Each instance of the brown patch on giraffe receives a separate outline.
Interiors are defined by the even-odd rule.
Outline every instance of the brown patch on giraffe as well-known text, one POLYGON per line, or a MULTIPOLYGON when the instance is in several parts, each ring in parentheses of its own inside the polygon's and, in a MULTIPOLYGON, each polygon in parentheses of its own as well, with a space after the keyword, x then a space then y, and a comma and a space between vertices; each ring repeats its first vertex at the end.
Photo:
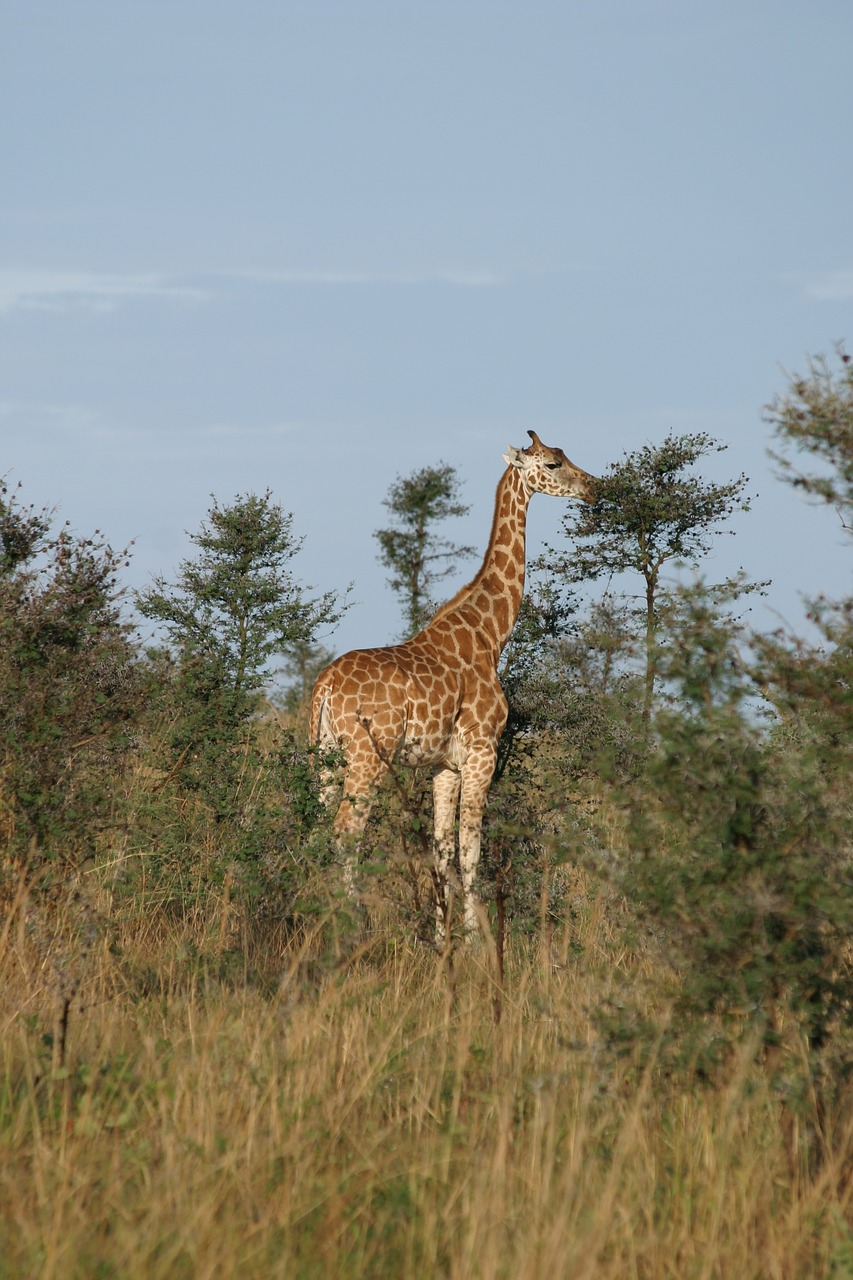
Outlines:
POLYGON ((468 666, 472 664, 475 650, 474 635, 468 628, 458 634, 456 638, 457 651, 464 666, 468 666))

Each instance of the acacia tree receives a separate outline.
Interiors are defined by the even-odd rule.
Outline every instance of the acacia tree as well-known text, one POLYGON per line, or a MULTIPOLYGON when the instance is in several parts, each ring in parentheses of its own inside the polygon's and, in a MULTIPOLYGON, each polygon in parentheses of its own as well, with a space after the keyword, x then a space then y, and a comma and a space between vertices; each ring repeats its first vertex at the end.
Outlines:
MULTIPOLYGON (((643 721, 649 722, 655 683, 659 619, 664 592, 661 575, 666 564, 682 564, 695 567, 709 550, 712 538, 728 531, 720 527, 736 511, 750 508, 744 493, 748 478, 743 474, 725 483, 708 482, 691 470, 705 456, 725 450, 726 446, 704 433, 669 435, 660 445, 646 445, 615 463, 597 482, 594 504, 572 504, 563 520, 564 531, 573 544, 571 553, 550 551, 539 563, 571 583, 608 579, 626 573, 637 573, 643 581, 641 602, 637 611, 644 638, 645 667, 643 721)), ((751 588, 741 583, 740 593, 751 588)))
POLYGON ((475 547, 457 545, 435 533, 435 526, 448 519, 465 516, 471 508, 460 501, 460 482, 453 467, 444 462, 435 467, 424 467, 406 477, 397 477, 383 503, 395 519, 395 527, 378 530, 374 534, 380 546, 379 560, 390 572, 388 583, 401 599, 407 635, 412 635, 424 625, 437 604, 432 594, 435 584, 454 572, 458 560, 474 555, 475 547))

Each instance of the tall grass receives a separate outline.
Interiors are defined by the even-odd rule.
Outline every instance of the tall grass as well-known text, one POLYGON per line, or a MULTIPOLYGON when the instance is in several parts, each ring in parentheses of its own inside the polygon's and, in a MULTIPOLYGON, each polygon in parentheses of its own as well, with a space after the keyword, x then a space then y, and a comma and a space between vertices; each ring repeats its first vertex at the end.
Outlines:
MULTIPOLYGON (((619 967, 647 963, 620 951, 608 921, 609 905, 598 899, 544 946, 509 945, 500 1020, 494 1019, 495 969, 488 946, 457 951, 452 963, 387 928, 343 964, 331 961, 316 939, 255 938, 252 967, 198 946, 198 924, 155 913, 119 924, 89 962, 71 1008, 64 1062, 56 1054, 56 975, 33 948, 20 903, 18 926, 7 929, 0 961, 2 1040, 0 1075, 0 1275, 54 1277, 505 1277, 517 1280, 648 1277, 797 1278, 852 1273, 851 1184, 853 1121, 827 1121, 821 1161, 800 1160, 788 1119, 749 1054, 731 1068, 724 1087, 711 1090, 667 1077, 656 1059, 617 1058, 599 1045, 592 1013, 616 995, 612 977, 619 967)), ((209 936, 218 937, 216 904, 209 936)))

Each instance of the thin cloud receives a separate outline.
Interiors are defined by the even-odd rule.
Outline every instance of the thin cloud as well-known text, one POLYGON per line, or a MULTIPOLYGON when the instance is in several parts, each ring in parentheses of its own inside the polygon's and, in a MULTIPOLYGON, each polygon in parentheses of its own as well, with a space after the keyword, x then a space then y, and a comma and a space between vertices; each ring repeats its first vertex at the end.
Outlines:
POLYGON ((431 272, 394 272, 314 269, 298 270, 251 270, 226 273, 232 278, 270 284, 333 286, 362 286, 366 285, 415 286, 438 284, 466 288, 487 288, 500 286, 507 282, 507 278, 495 272, 471 269, 441 269, 431 272))
POLYGON ((95 429, 98 419, 96 412, 83 406, 75 404, 58 405, 38 402, 0 401, 0 420, 3 424, 4 435, 7 440, 16 432, 30 436, 35 431, 49 431, 59 434, 71 432, 88 432, 95 429))
POLYGON ((85 309, 93 311, 113 311, 120 303, 135 300, 164 299, 185 302, 198 302, 208 297, 204 291, 173 282, 163 276, 155 274, 115 274, 78 271, 64 271, 0 269, 0 314, 20 309, 59 311, 73 309, 85 309))
MULTIPOLYGON (((0 315, 20 310, 60 312, 74 310, 109 313, 127 302, 159 300, 196 303, 209 300, 215 288, 191 286, 157 273, 116 274, 68 270, 0 269, 0 315)), ((476 269, 447 268, 429 272, 395 272, 323 269, 287 270, 254 270, 210 273, 209 281, 239 280, 263 284, 329 287, 383 286, 393 287, 439 285, 456 288, 477 289, 498 287, 507 283, 507 277, 495 272, 476 269)))
POLYGON ((828 273, 818 278, 806 287, 807 296, 819 300, 837 301, 853 299, 853 270, 842 270, 828 273))
POLYGON ((291 441, 306 429, 302 423, 295 421, 274 421, 265 423, 233 424, 228 423, 144 425, 125 424, 118 426, 105 422, 98 411, 74 404, 61 405, 33 402, 0 401, 0 419, 5 443, 11 447, 37 438, 43 445, 48 442, 55 448, 72 439, 79 456, 94 456, 119 461, 155 459, 169 460, 205 457, 242 457, 248 449, 273 450, 291 441))

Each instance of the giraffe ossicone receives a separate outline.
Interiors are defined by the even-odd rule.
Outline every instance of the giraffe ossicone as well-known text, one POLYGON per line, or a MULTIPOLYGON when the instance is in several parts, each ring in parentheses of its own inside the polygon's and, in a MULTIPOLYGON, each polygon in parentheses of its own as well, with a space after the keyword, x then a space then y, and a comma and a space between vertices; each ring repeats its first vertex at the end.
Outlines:
MULTIPOLYGON (((344 760, 343 792, 333 829, 343 861, 346 889, 356 898, 358 847, 378 784, 394 763, 433 769, 435 882, 437 886, 436 935, 440 943, 446 937, 451 901, 449 872, 456 853, 457 814, 459 831, 459 865, 466 933, 473 933, 477 924, 476 874, 480 855, 482 816, 497 757, 497 746, 507 720, 508 705, 497 675, 498 660, 517 619, 524 589, 526 513, 534 492, 593 501, 595 478, 571 462, 561 449, 545 446, 532 430, 526 450, 509 446, 504 457, 508 467, 498 483, 490 540, 480 570, 416 635, 399 645, 350 651, 335 660, 317 677, 312 700, 311 739, 321 749, 341 748, 344 760)), ((331 795, 331 778, 325 778, 324 795, 331 795)))

